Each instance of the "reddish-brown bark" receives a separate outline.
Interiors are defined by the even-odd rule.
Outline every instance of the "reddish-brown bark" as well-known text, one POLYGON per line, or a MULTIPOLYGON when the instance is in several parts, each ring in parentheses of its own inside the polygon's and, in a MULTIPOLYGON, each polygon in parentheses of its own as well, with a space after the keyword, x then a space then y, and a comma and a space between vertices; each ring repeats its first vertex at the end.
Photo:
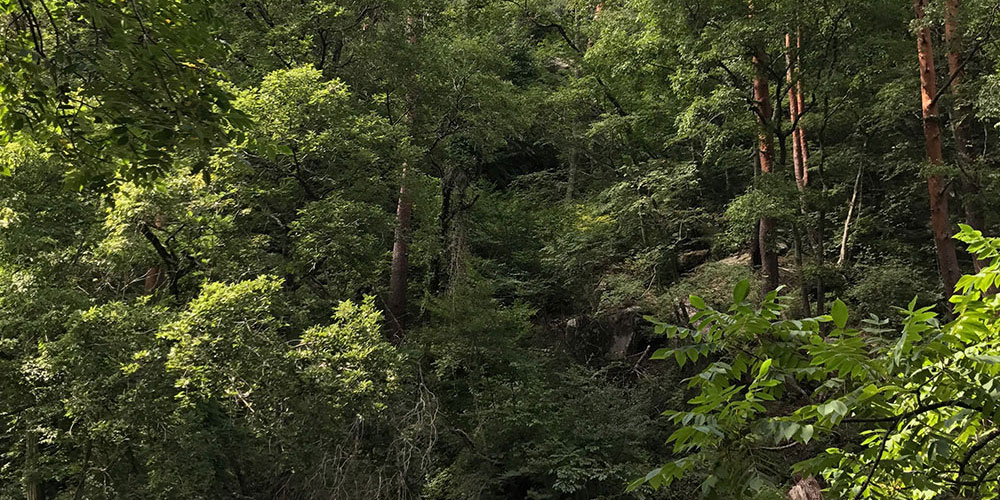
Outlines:
POLYGON ((796 33, 796 39, 793 47, 792 35, 788 33, 785 40, 786 49, 787 74, 789 106, 789 118, 793 127, 792 136, 793 168, 797 187, 801 192, 808 184, 807 149, 803 130, 799 121, 804 108, 803 87, 801 76, 798 71, 799 58, 798 51, 801 45, 801 33, 796 33))
MULTIPOLYGON (((407 183, 407 166, 404 162, 401 169, 399 196, 397 203, 396 220, 390 270, 389 297, 387 303, 387 308, 390 329, 388 333, 389 340, 398 343, 402 342, 404 335, 405 321, 407 305, 408 249, 411 232, 411 224, 413 205, 412 195, 409 190, 407 183)), ((415 27, 415 20, 412 16, 408 16, 406 22, 407 38, 411 47, 417 43, 417 35, 415 27)), ((414 117, 414 95, 409 91, 406 95, 406 116, 411 125, 414 117)))
POLYGON ((389 297, 388 304, 389 320, 393 340, 398 340, 402 338, 406 308, 406 300, 408 265, 408 245, 411 229, 411 223, 413 203, 406 182, 406 169, 405 164, 402 171, 401 185, 398 199, 390 275, 389 297))
MULTIPOLYGON (((756 109, 758 128, 758 151, 761 174, 766 175, 772 173, 774 162, 774 148, 773 135, 770 124, 773 113, 769 92, 769 82, 767 74, 767 55, 761 47, 752 58, 754 69, 753 92, 756 109)), ((774 244, 775 220, 771 217, 764 217, 760 220, 758 242, 760 249, 764 279, 763 289, 765 293, 778 288, 779 278, 778 260, 774 244)))
MULTIPOLYGON (((806 186, 809 184, 808 159, 808 150, 805 135, 805 130, 799 125, 796 129, 799 139, 799 143, 801 148, 800 153, 802 160, 802 171, 803 185, 806 186)), ((797 112, 799 116, 805 111, 803 85, 800 71, 799 77, 796 83, 797 91, 797 112)), ((798 50, 801 46, 801 31, 797 29, 796 38, 796 64, 798 65, 799 59, 798 50)))
MULTIPOLYGON (((800 60, 799 51, 801 44, 801 34, 797 30, 794 42, 791 33, 786 33, 785 41, 786 51, 786 76, 788 85, 789 118, 793 128, 792 132, 793 170, 797 187, 800 193, 800 210, 804 216, 807 212, 804 196, 802 195, 808 184, 807 149, 803 129, 800 122, 800 118, 804 108, 804 101, 802 95, 803 89, 799 67, 800 60)), ((795 257, 799 275, 801 300, 806 315, 811 315, 811 306, 809 296, 809 288, 806 282, 803 260, 803 244, 800 232, 797 227, 793 226, 795 238, 795 257)), ((818 237, 815 230, 809 229, 808 236, 815 251, 820 251, 818 237)))
MULTIPOLYGON (((928 186, 930 202, 930 220, 936 248, 940 276, 944 285, 945 297, 950 297, 961 274, 959 267, 949 219, 949 212, 947 186, 943 178, 938 173, 932 173, 928 179, 928 186)), ((927 159, 933 165, 940 165, 943 161, 941 133, 938 108, 935 101, 937 93, 936 72, 934 64, 933 51, 930 29, 925 26, 920 29, 918 35, 918 57, 920 69, 923 126, 927 159)), ((914 0, 914 9, 918 20, 923 19, 926 0, 914 0)))
MULTIPOLYGON (((985 230, 985 217, 975 201, 979 194, 979 181, 971 165, 976 157, 975 148, 969 132, 971 123, 974 119, 970 107, 963 94, 964 64, 962 57, 962 38, 959 22, 959 0, 947 0, 945 7, 945 37, 949 70, 949 78, 951 82, 949 90, 953 97, 954 105, 952 128, 958 152, 958 158, 963 171, 962 179, 963 203, 967 224, 980 231, 985 230)), ((974 267, 977 272, 985 265, 985 261, 974 259, 974 267)))
POLYGON ((968 116, 970 111, 962 96, 962 86, 964 75, 962 56, 962 38, 958 23, 959 9, 959 0, 947 0, 945 7, 945 37, 949 70, 949 75, 951 82, 949 90, 955 99, 955 111, 954 132, 960 158, 967 160, 974 156, 973 147, 968 134, 968 116))

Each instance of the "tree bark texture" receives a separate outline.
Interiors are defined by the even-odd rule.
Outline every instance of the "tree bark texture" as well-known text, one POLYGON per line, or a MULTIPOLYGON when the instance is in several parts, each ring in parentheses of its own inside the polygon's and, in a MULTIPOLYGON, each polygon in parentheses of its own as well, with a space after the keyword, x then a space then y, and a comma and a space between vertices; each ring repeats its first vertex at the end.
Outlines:
MULTIPOLYGON (((928 187, 930 203, 930 220, 936 249, 939 273, 944 286, 945 298, 950 297, 961 274, 959 267, 949 219, 949 212, 947 186, 945 180, 938 173, 932 173, 928 178, 928 187)), ((930 29, 926 26, 919 30, 917 47, 920 72, 923 125, 926 153, 928 162, 933 165, 939 165, 943 162, 941 130, 938 107, 935 101, 937 90, 936 73, 933 55, 933 47, 930 29)), ((927 0, 913 0, 917 20, 922 20, 924 16, 924 8, 927 0)))
MULTIPOLYGON (((753 92, 756 108, 758 127, 758 152, 762 176, 772 174, 774 162, 774 148, 773 133, 769 123, 773 114, 773 110, 769 93, 769 82, 767 74, 767 57, 763 48, 759 48, 752 59, 754 69, 753 92)), ((760 220, 758 242, 760 249, 764 277, 763 290, 764 294, 777 288, 779 283, 778 259, 775 247, 775 221, 773 217, 764 217, 760 220)))
POLYGON ((398 198, 390 274, 390 279, 388 307, 390 328, 393 340, 401 340, 405 324, 408 264, 408 244, 411 231, 411 222, 413 205, 411 197, 406 181, 406 165, 403 166, 401 178, 401 185, 398 198))

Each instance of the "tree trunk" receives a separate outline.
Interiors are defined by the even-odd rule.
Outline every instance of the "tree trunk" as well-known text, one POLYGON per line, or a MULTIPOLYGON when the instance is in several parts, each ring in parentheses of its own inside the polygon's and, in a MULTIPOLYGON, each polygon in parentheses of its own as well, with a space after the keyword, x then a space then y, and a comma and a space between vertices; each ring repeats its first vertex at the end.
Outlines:
MULTIPOLYGON (((752 61, 755 70, 753 84, 753 91, 756 109, 758 127, 758 151, 761 171, 762 175, 767 175, 773 172, 774 153, 773 135, 770 122, 773 112, 769 91, 769 83, 767 75, 767 57, 762 47, 757 49, 757 53, 753 56, 752 61)), ((776 289, 779 283, 779 275, 778 262, 774 241, 775 237, 775 221, 773 217, 764 217, 760 220, 758 242, 760 249, 764 277, 763 290, 764 294, 776 289)))
POLYGON ((445 267, 444 262, 449 244, 448 239, 453 216, 452 203, 455 192, 454 181, 455 167, 450 166, 445 168, 440 182, 441 186, 441 206, 438 218, 439 230, 438 239, 441 250, 434 255, 431 264, 431 280, 429 288, 431 292, 436 294, 444 290, 446 284, 445 267))
POLYGON ((402 338, 405 325, 406 297, 408 266, 408 243, 411 231, 412 201, 406 180, 406 165, 402 168, 401 185, 398 199, 390 275, 388 310, 390 316, 389 320, 392 332, 392 340, 399 342, 402 338))
MULTIPOLYGON (((801 173, 804 187, 809 184, 808 160, 808 150, 805 135, 805 130, 798 123, 796 129, 799 142, 801 148, 800 153, 802 161, 802 168, 801 173)), ((804 100, 803 83, 800 72, 796 84, 797 90, 796 94, 797 98, 797 115, 800 116, 805 110, 804 100)), ((798 51, 801 46, 801 30, 797 28, 796 35, 796 66, 800 61, 800 56, 798 51)))
MULTIPOLYGON (((954 116, 951 121, 958 154, 958 159, 962 173, 963 206, 966 217, 966 223, 975 229, 982 231, 985 229, 985 217, 979 205, 978 198, 980 189, 978 176, 973 165, 977 156, 975 147, 969 132, 974 116, 963 91, 964 70, 962 56, 962 37, 959 25, 959 0, 947 0, 945 6, 945 35, 947 50, 947 58, 951 83, 949 90, 953 97, 954 105, 954 116)), ((976 273, 988 263, 974 258, 973 262, 976 273)))
POLYGON ((25 451, 25 467, 24 478, 25 496, 26 500, 44 500, 44 495, 41 486, 38 470, 38 438, 37 433, 30 431, 26 434, 25 451))
MULTIPOLYGON (((930 205, 930 220, 937 253, 939 271, 944 287, 946 299, 952 295, 961 273, 959 267, 949 219, 947 184, 938 173, 929 175, 928 186, 930 205)), ((918 35, 918 55, 920 71, 923 125, 927 158, 932 165, 940 165, 943 159, 941 134, 938 109, 934 100, 937 94, 936 74, 933 56, 933 48, 929 27, 922 27, 918 35)), ((926 0, 913 0, 917 20, 923 19, 926 0)))
MULTIPOLYGON (((749 243, 750 253, 750 259, 751 269, 755 271, 760 270, 762 266, 762 260, 760 251, 759 238, 760 235, 759 230, 760 229, 759 220, 754 222, 749 243)), ((755 179, 760 175, 760 159, 759 150, 755 143, 753 155, 753 175, 755 179)))
POLYGON ((955 115, 953 120, 954 134, 956 139, 959 159, 967 163, 975 157, 974 147, 969 136, 969 121, 971 117, 971 109, 964 98, 962 85, 964 77, 964 69, 962 65, 962 38, 958 23, 959 9, 959 0, 947 0, 945 7, 945 38, 947 50, 947 58, 951 82, 949 90, 954 99, 955 115))
POLYGON ((837 266, 843 266, 847 259, 847 243, 850 224, 859 191, 860 181, 862 173, 862 169, 860 167, 856 178, 851 199, 850 200, 847 215, 845 219, 844 227, 841 240, 840 251, 837 266))
MULTIPOLYGON (((389 298, 387 305, 390 327, 389 340, 395 343, 401 343, 404 337, 405 321, 407 300, 408 258, 408 245, 411 234, 411 222, 413 205, 412 197, 407 184, 407 166, 404 162, 401 170, 399 196, 397 204, 396 221, 390 271, 389 298)), ((411 16, 407 16, 406 27, 408 43, 412 46, 417 44, 417 36, 415 28, 415 19, 411 16)), ((412 126, 414 119, 414 96, 413 92, 407 92, 405 96, 406 106, 406 118, 412 126)))
MULTIPOLYGON (((826 274, 825 257, 826 211, 825 202, 819 206, 818 215, 818 221, 816 227, 818 244, 815 257, 817 268, 816 280, 817 314, 823 314, 825 310, 825 280, 826 274)), ((816 137, 819 154, 816 173, 818 174, 819 184, 822 195, 822 199, 826 200, 828 191, 824 175, 824 166, 827 158, 825 137, 831 114, 829 103, 829 94, 824 92, 822 103, 823 118, 816 137)))
MULTIPOLYGON (((801 34, 797 30, 795 43, 793 47, 792 35, 788 33, 785 38, 786 50, 786 75, 788 84, 789 116, 792 128, 793 170, 797 188, 799 192, 800 210, 803 216, 807 216, 808 212, 804 195, 808 182, 807 148, 802 127, 800 121, 803 106, 801 74, 798 69, 799 57, 798 51, 801 45, 801 34)), ((811 308, 809 300, 804 264, 801 235, 796 224, 793 228, 795 240, 795 257, 798 270, 803 307, 806 316, 811 315, 811 308)), ((810 242, 815 252, 822 243, 818 240, 817 231, 813 229, 807 230, 810 242)))
MULTIPOLYGON (((153 265, 147 269, 144 281, 144 291, 146 295, 151 295, 166 281, 167 271, 160 265, 153 265)), ((156 229, 163 229, 166 225, 165 217, 157 214, 154 218, 153 224, 156 229)))
POLYGON ((801 112, 801 84, 796 67, 798 60, 798 40, 793 47, 791 34, 788 33, 785 40, 786 50, 786 75, 788 84, 789 116, 792 127, 793 170, 797 188, 800 192, 804 190, 808 181, 805 166, 805 148, 802 130, 798 123, 801 112))

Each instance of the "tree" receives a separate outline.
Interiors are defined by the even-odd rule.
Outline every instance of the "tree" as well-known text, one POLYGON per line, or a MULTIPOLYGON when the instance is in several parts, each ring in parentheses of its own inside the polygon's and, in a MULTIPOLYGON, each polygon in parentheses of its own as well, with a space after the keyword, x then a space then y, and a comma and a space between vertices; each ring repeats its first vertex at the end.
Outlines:
MULTIPOLYGON (((768 58, 763 48, 757 48, 753 58, 754 77, 753 82, 753 94, 756 105, 755 111, 758 123, 758 150, 760 170, 765 176, 774 172, 774 145, 772 129, 773 109, 771 104, 769 82, 767 74, 768 58)), ((775 218, 766 216, 760 219, 759 242, 763 271, 765 275, 764 286, 764 293, 777 289, 779 282, 778 258, 775 246, 775 218)))
POLYGON ((391 266, 390 271, 389 298, 387 302, 387 310, 391 316, 390 320, 393 325, 393 334, 395 338, 400 339, 404 333, 407 299, 407 284, 409 268, 409 252, 408 248, 412 230, 411 225, 413 206, 413 201, 406 182, 406 167, 404 164, 401 171, 401 179, 396 212, 396 222, 393 241, 391 266))
MULTIPOLYGON (((945 4, 945 42, 947 49, 947 58, 949 71, 948 88, 954 100, 954 115, 951 123, 958 153, 959 168, 963 191, 963 203, 967 224, 978 230, 985 230, 985 218, 980 207, 980 201, 976 199, 979 194, 981 181, 975 169, 975 160, 978 155, 970 134, 970 129, 975 119, 963 87, 965 67, 968 63, 967 57, 973 57, 974 54, 964 55, 961 28, 959 18, 959 0, 947 0, 945 4)), ((974 259, 973 265, 977 270, 986 264, 974 259)))
MULTIPOLYGON (((937 104, 938 91, 930 28, 925 25, 919 27, 917 45, 920 71, 922 113, 926 153, 926 157, 932 168, 939 168, 943 162, 942 143, 939 112, 937 104)), ((948 195, 948 186, 939 172, 932 172, 928 177, 928 188, 930 203, 930 220, 936 249, 939 272, 944 288, 944 297, 950 297, 960 276, 960 272, 955 247, 951 237, 948 195)), ((914 0, 914 6, 917 22, 924 21, 925 0, 914 0)))

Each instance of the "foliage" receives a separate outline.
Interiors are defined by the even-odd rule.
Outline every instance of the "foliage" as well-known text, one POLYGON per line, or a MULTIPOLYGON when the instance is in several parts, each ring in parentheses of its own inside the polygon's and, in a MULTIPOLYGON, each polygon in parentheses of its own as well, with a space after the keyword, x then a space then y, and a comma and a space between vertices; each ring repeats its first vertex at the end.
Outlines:
POLYGON ((961 245, 990 261, 961 260, 973 272, 952 304, 936 279, 935 239, 958 217, 987 234, 996 229, 998 94, 995 1, 966 0, 953 20, 943 0, 928 0, 925 19, 913 23, 912 5, 884 0, 831 2, 452 0, 303 2, 298 0, 0 0, 0 498, 62 499, 607 499, 775 498, 800 475, 815 475, 833 498, 985 497, 996 478, 992 396, 995 241, 964 229, 961 245), (938 75, 943 162, 927 165, 913 39, 921 25, 931 28, 938 75), (786 298, 761 277, 760 218, 774 219, 762 251, 774 253, 786 298), (948 224, 926 225, 930 194, 952 205, 935 213, 948 224), (769 170, 761 162, 761 134, 775 139, 769 170), (943 175, 944 194, 927 190, 929 174, 943 175), (803 108, 791 113, 791 85, 803 92, 803 108), (625 490, 653 462, 669 463, 625 490), (900 316, 891 308, 919 296, 900 316))
POLYGON ((803 447, 803 460, 793 466, 797 472, 823 475, 834 497, 867 498, 927 498, 954 493, 994 498, 996 433, 992 423, 997 402, 993 387, 998 356, 995 345, 997 296, 994 289, 1000 269, 1000 239, 985 237, 964 224, 958 237, 990 264, 974 275, 964 276, 952 301, 954 318, 943 324, 931 307, 916 307, 916 297, 900 314, 899 326, 873 316, 850 326, 847 305, 837 300, 827 315, 799 320, 782 319, 783 301, 772 291, 756 309, 746 301, 749 284, 745 280, 734 288, 732 305, 726 311, 713 309, 695 295, 690 300, 699 310, 688 327, 656 325, 666 336, 686 341, 679 348, 657 350, 653 359, 675 358, 679 365, 708 359, 687 383, 693 395, 686 410, 666 413, 677 428, 669 438, 676 458, 632 484, 668 485, 685 474, 703 471, 702 490, 705 495, 758 495, 771 486, 762 466, 781 463, 780 454, 793 447, 803 447), (828 446, 820 450, 809 444, 822 439, 828 446))
POLYGON ((16 140, 22 131, 34 137, 51 152, 64 156, 68 165, 66 180, 72 187, 105 185, 118 179, 144 181, 160 176, 176 156, 205 157, 212 146, 220 144, 223 123, 245 123, 241 115, 231 112, 231 95, 222 88, 214 63, 224 52, 216 37, 214 6, 209 2, 179 2, 172 0, 143 0, 128 2, 3 2, 0 7, 5 42, 0 53, 0 116, 3 142, 16 140))

